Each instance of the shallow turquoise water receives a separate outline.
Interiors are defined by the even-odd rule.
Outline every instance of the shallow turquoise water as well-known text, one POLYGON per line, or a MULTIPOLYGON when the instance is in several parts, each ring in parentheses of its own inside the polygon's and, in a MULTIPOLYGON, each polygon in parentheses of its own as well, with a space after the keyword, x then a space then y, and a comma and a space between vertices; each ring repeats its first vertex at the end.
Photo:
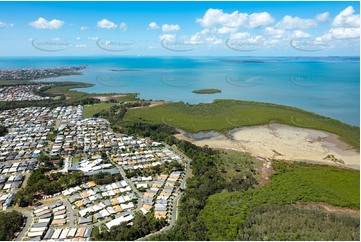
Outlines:
POLYGON ((140 94, 140 98, 158 100, 181 101, 192 103, 210 102, 216 99, 232 99, 258 101, 294 106, 326 116, 334 118, 350 124, 359 126, 360 118, 360 69, 359 58, 329 57, 308 58, 304 57, 41 57, 36 58, 0 58, 0 68, 37 67, 65 66, 87 64, 88 68, 83 71, 83 75, 46 79, 50 81, 59 80, 81 81, 95 84, 94 87, 83 89, 81 91, 103 93, 121 93, 136 92, 140 94), (193 89, 214 88, 221 89, 222 93, 208 95, 194 94, 193 89))

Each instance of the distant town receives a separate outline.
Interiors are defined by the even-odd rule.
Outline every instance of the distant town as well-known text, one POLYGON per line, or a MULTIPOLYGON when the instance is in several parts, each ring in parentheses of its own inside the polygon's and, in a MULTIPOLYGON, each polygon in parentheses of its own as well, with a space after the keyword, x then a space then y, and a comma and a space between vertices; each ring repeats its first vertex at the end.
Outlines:
POLYGON ((13 68, 15 69, 9 68, 0 68, 0 80, 31 80, 56 77, 71 75, 80 75, 79 71, 85 69, 86 67, 85 65, 82 65, 78 66, 61 67, 43 68, 13 68))

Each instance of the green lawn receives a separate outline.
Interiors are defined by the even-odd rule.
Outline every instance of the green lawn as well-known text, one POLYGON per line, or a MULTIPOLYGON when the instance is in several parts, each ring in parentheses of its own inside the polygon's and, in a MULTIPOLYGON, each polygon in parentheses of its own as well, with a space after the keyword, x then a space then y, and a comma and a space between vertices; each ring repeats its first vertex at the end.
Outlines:
POLYGON ((327 131, 339 135, 342 140, 359 150, 360 138, 360 131, 359 127, 352 126, 333 119, 324 117, 311 112, 307 112, 297 108, 273 104, 265 103, 230 100, 217 100, 212 103, 191 105, 182 102, 170 103, 150 108, 135 109, 129 110, 125 116, 124 120, 129 121, 141 121, 158 124, 163 123, 181 128, 191 132, 195 132, 211 130, 225 131, 236 127, 262 125, 272 122, 327 131))
POLYGON ((102 103, 98 103, 90 105, 84 105, 83 114, 84 118, 88 118, 93 117, 93 115, 98 113, 111 107, 112 106, 118 104, 116 103, 112 103, 100 102, 102 103))
POLYGON ((255 210, 263 207, 277 204, 282 205, 293 204, 299 202, 318 202, 325 203, 336 206, 360 209, 360 178, 359 171, 323 165, 317 165, 302 163, 281 162, 277 161, 274 166, 275 172, 270 183, 263 187, 243 192, 224 192, 213 195, 208 199, 205 207, 201 214, 201 218, 207 229, 210 240, 234 240, 239 232, 239 228, 242 227, 247 220, 247 216, 255 210))

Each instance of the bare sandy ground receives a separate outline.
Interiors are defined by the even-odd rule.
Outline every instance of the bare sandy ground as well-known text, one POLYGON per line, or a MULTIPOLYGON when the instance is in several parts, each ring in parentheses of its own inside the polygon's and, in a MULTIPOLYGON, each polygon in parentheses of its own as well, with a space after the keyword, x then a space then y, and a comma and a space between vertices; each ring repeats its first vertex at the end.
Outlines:
POLYGON ((99 99, 101 101, 108 101, 113 98, 122 97, 127 96, 123 94, 115 94, 117 95, 113 95, 99 96, 94 96, 94 98, 99 99))
POLYGON ((207 137, 203 139, 197 140, 184 133, 178 134, 177 137, 181 139, 186 139, 199 146, 207 145, 212 148, 216 148, 229 149, 247 152, 256 157, 261 157, 267 159, 281 159, 295 161, 304 161, 308 162, 338 165, 344 166, 355 169, 360 169, 360 154, 350 146, 338 139, 338 136, 327 132, 278 124, 272 124, 263 126, 238 128, 230 131, 230 139, 222 134, 212 132, 212 137, 207 137), (328 155, 331 159, 325 159, 328 155))

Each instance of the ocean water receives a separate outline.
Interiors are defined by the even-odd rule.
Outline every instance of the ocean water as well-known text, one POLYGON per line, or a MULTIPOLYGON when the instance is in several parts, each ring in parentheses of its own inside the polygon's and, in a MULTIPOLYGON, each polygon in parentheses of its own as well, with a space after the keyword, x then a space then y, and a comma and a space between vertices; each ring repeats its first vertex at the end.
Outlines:
POLYGON ((78 81, 92 83, 96 86, 79 90, 91 93, 139 93, 140 98, 156 100, 181 101, 192 103, 211 102, 216 99, 232 99, 267 102, 292 106, 337 119, 346 123, 359 126, 360 120, 360 65, 359 58, 349 57, 58 57, 16 58, 0 58, 0 68, 45 67, 81 65, 88 65, 87 69, 82 71, 83 75, 44 79, 46 81, 78 81), (194 89, 215 88, 220 89, 222 93, 204 95, 191 93, 194 89))

